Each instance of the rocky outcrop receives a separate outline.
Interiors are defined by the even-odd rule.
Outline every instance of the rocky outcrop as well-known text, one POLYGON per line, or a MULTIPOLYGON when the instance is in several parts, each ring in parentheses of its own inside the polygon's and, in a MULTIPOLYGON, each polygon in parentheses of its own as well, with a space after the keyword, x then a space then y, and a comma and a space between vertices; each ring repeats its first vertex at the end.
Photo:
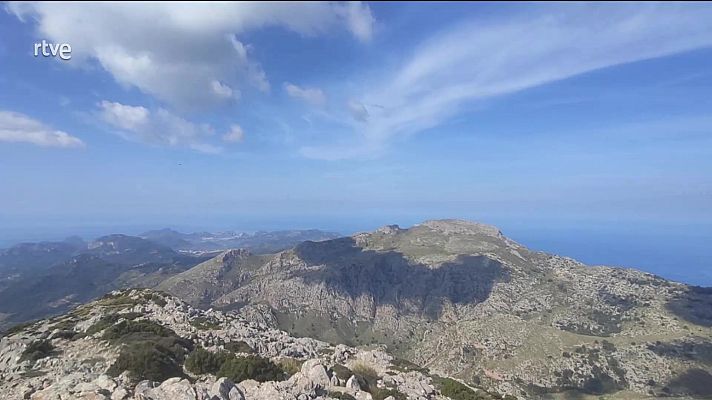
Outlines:
MULTIPOLYGON (((359 399, 373 398, 369 390, 382 390, 412 399, 447 399, 433 387, 433 377, 424 372, 410 371, 404 372, 383 349, 360 349, 343 345, 334 346, 309 338, 295 338, 283 332, 246 320, 239 314, 197 309, 173 297, 147 290, 133 290, 113 293, 105 298, 81 307, 66 315, 53 319, 39 321, 9 334, 0 340, 0 390, 3 399, 57 400, 61 399, 134 400, 259 400, 288 399, 295 400, 328 399, 347 394, 359 399), (288 361, 301 366, 280 380, 244 379, 238 382, 210 374, 196 374, 185 368, 174 376, 158 381, 140 378, 134 370, 120 372, 115 367, 123 351, 131 346, 136 336, 140 331, 142 340, 148 340, 150 333, 164 335, 159 338, 164 344, 174 337, 181 346, 205 349, 214 354, 229 354, 228 343, 244 343, 255 355, 279 365, 288 361), (356 376, 364 369, 378 375, 372 387, 361 387, 356 376), (339 376, 348 370, 348 379, 339 376)), ((162 362, 157 358, 141 362, 141 366, 162 362)))

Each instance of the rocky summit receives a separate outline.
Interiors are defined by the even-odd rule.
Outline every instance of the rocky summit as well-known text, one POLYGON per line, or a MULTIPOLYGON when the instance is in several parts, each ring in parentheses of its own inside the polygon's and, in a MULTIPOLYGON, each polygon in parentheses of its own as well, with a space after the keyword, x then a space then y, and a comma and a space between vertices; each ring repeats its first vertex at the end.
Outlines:
POLYGON ((464 393, 478 399, 501 399, 501 395, 433 374, 426 369, 392 356, 380 346, 356 348, 344 345, 333 345, 310 338, 297 338, 259 323, 251 322, 238 314, 196 309, 179 299, 155 291, 134 289, 113 292, 99 300, 80 307, 65 315, 20 326, 6 333, 0 342, 0 392, 3 399, 61 400, 65 399, 108 400, 257 400, 358 399, 362 400, 444 399, 464 393))
POLYGON ((653 396, 712 397, 712 290, 680 284, 637 270, 585 265, 569 258, 532 251, 507 238, 495 227, 459 220, 436 220, 405 229, 392 225, 368 233, 318 242, 307 242, 273 255, 253 255, 245 251, 229 251, 166 280, 157 287, 202 308, 237 310, 250 320, 300 336, 353 346, 380 344, 399 357, 429 369, 496 392, 524 398, 599 398, 644 398, 653 396))

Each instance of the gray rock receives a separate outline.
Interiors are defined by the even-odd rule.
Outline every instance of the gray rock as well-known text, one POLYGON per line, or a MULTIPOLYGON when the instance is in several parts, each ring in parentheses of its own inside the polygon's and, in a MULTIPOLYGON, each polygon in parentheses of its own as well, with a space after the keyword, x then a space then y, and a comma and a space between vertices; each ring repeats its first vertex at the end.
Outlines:
POLYGON ((360 391, 361 389, 360 385, 357 378, 353 375, 347 380, 346 384, 346 388, 356 391, 360 391))

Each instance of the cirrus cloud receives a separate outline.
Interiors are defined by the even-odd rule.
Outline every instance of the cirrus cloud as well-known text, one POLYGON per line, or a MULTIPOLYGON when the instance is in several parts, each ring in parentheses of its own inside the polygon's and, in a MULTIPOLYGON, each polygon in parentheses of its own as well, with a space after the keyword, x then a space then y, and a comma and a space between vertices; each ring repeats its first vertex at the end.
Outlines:
POLYGON ((492 18, 485 21, 463 21, 429 37, 417 46, 399 67, 379 74, 380 78, 371 80, 357 95, 346 93, 351 99, 344 110, 351 115, 351 123, 342 123, 342 130, 352 133, 350 142, 341 135, 335 139, 345 143, 320 144, 302 147, 302 154, 314 158, 334 159, 370 156, 383 150, 394 138, 411 135, 437 126, 463 112, 475 102, 510 94, 607 67, 670 55, 712 46, 712 8, 702 4, 685 4, 629 3, 613 7, 595 4, 575 4, 553 10, 546 7, 512 18, 492 18), (364 104, 379 104, 367 108, 364 104))

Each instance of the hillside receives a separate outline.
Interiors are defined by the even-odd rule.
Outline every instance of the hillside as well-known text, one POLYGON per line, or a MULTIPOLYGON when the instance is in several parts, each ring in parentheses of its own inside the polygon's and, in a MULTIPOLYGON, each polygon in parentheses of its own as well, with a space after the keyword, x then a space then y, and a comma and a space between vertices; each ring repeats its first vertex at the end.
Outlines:
POLYGON ((529 250, 502 235, 497 228, 463 221, 429 221, 405 230, 391 225, 374 232, 320 242, 308 242, 271 256, 256 257, 246 253, 227 253, 166 280, 158 287, 200 306, 240 310, 247 316, 298 335, 352 345, 382 343, 397 355, 440 372, 500 392, 524 397, 591 395, 610 395, 619 398, 654 396, 712 396, 712 291, 669 281, 637 270, 587 266, 573 260, 529 250))
POLYGON ((309 399, 338 400, 451 399, 473 399, 490 400, 503 398, 498 394, 467 386, 453 379, 432 374, 427 370, 393 357, 378 347, 366 349, 339 345, 335 346, 313 339, 292 337, 281 331, 248 321, 238 314, 198 310, 171 296, 148 290, 129 290, 110 294, 99 300, 80 307, 65 315, 16 328, 0 340, 0 391, 3 399, 44 399, 239 400, 309 399))

